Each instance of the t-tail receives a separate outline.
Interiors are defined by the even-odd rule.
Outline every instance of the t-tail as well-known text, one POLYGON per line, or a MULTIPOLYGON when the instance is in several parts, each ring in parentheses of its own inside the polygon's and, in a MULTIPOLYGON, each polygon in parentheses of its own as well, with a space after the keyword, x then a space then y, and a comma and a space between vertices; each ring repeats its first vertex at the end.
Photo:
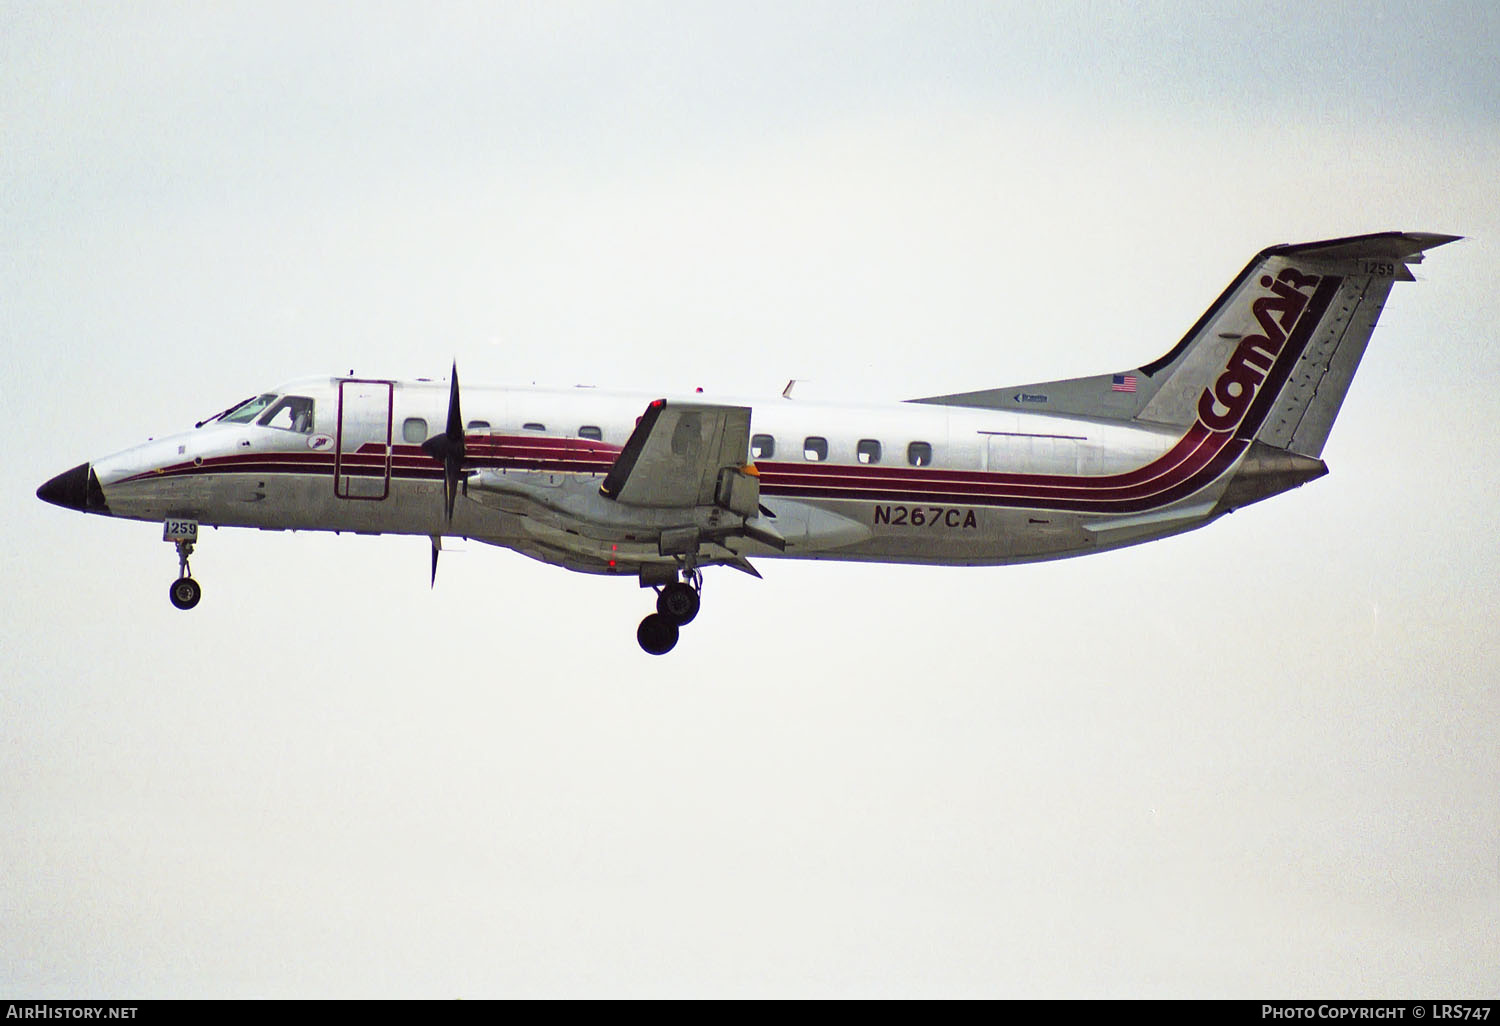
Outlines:
POLYGON ((929 398, 918 402, 1052 413, 1164 425, 1216 440, 1218 471, 1237 471, 1218 505, 1222 512, 1280 492, 1328 472, 1320 455, 1394 282, 1414 280, 1410 266, 1421 262, 1425 251, 1460 237, 1428 233, 1390 232, 1308 243, 1273 246, 1256 255, 1170 352, 1132 371, 929 398))

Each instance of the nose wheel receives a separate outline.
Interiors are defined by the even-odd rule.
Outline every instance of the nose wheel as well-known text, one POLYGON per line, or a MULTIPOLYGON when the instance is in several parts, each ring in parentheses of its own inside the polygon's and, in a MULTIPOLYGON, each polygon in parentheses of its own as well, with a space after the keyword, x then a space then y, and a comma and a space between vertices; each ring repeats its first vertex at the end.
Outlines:
POLYGON ((170 600, 174 607, 181 610, 190 609, 197 605, 201 597, 201 587, 193 578, 185 576, 172 583, 169 593, 170 600))
POLYGON ((677 643, 681 627, 692 621, 698 613, 701 605, 702 576, 697 569, 683 571, 684 580, 671 582, 660 588, 657 594, 656 611, 642 619, 637 631, 637 640, 643 650, 651 655, 661 655, 670 651, 677 643))

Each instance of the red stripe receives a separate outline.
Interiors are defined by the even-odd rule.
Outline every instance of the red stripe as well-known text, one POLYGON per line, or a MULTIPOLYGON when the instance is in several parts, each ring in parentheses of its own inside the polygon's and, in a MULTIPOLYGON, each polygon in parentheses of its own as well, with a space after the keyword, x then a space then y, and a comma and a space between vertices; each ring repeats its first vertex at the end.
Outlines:
POLYGON ((834 491, 865 492, 920 489, 926 493, 996 498, 1005 497, 1109 498, 1155 493, 1173 485, 1204 467, 1230 440, 1230 433, 1213 433, 1197 423, 1166 454, 1135 470, 1107 475, 1060 475, 910 470, 902 468, 869 468, 814 464, 760 464, 763 490, 790 495, 812 487, 828 498, 834 491))
MULTIPOLYGON (((1162 497, 1200 476, 1225 449, 1232 436, 1195 425, 1168 452, 1140 468, 1121 473, 1097 476, 1025 474, 785 463, 761 464, 763 493, 791 497, 876 501, 922 501, 1039 508, 1084 508, 1101 511, 1162 503, 1162 497)), ((185 463, 125 479, 129 481, 210 473, 331 473, 332 454, 286 452, 234 455, 207 459, 200 465, 185 463)), ((611 466, 605 461, 540 456, 545 447, 533 444, 520 447, 531 458, 489 455, 472 461, 476 467, 600 474, 611 466)), ((397 446, 391 465, 392 477, 405 480, 439 480, 442 466, 416 446, 397 446)), ((340 472, 362 477, 383 475, 387 460, 378 442, 370 451, 344 455, 340 472)))
MULTIPOLYGON (((1141 467, 1119 473, 1098 475, 1061 475, 785 462, 760 463, 762 493, 789 497, 874 501, 900 501, 1117 512, 1161 506, 1205 485, 1231 464, 1245 444, 1231 444, 1232 434, 1214 432, 1196 422, 1169 450, 1141 467)), ((621 449, 587 439, 485 435, 466 440, 466 458, 475 468, 518 469, 572 473, 604 474, 611 468, 621 449)), ((332 473, 336 455, 328 452, 285 452, 231 455, 172 466, 126 480, 211 473, 332 473)), ((399 444, 389 448, 376 441, 340 457, 340 472, 362 477, 384 475, 388 459, 392 478, 405 480, 440 480, 441 465, 417 445, 399 444)))
POLYGON ((1212 432, 1203 425, 1195 425, 1168 451, 1145 465, 1115 474, 1015 474, 985 471, 926 471, 919 469, 837 466, 826 463, 757 463, 762 485, 786 490, 809 485, 826 489, 874 490, 884 487, 920 487, 954 493, 982 493, 988 495, 1036 495, 1040 493, 1080 492, 1095 495, 1164 484, 1163 478, 1195 472, 1230 440, 1229 432, 1212 432))

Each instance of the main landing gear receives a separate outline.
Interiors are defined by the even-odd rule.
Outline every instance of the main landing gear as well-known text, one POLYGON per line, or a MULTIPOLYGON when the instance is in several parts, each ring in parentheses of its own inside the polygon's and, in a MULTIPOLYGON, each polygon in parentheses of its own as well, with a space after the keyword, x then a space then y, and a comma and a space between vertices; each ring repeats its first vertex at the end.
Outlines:
POLYGON ((697 569, 683 571, 684 580, 669 582, 657 590, 657 611, 645 617, 637 629, 637 639, 642 649, 649 654, 661 655, 671 650, 678 641, 680 628, 695 619, 701 604, 702 575, 697 569))
POLYGON ((179 577, 170 587, 169 596, 172 605, 180 610, 192 609, 201 599, 201 587, 191 576, 189 558, 194 549, 197 536, 197 522, 175 519, 167 519, 164 529, 164 539, 175 544, 179 562, 179 577))

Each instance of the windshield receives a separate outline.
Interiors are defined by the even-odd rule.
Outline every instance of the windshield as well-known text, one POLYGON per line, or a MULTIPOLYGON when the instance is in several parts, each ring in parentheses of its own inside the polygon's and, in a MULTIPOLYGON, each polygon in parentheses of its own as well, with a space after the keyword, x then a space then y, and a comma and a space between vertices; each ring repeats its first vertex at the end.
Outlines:
POLYGON ((314 401, 307 397, 289 395, 283 398, 273 406, 257 421, 257 425, 305 433, 312 433, 314 401))
POLYGON ((247 423, 251 421, 277 398, 274 393, 267 393, 246 401, 225 414, 222 419, 226 422, 232 422, 247 423))

